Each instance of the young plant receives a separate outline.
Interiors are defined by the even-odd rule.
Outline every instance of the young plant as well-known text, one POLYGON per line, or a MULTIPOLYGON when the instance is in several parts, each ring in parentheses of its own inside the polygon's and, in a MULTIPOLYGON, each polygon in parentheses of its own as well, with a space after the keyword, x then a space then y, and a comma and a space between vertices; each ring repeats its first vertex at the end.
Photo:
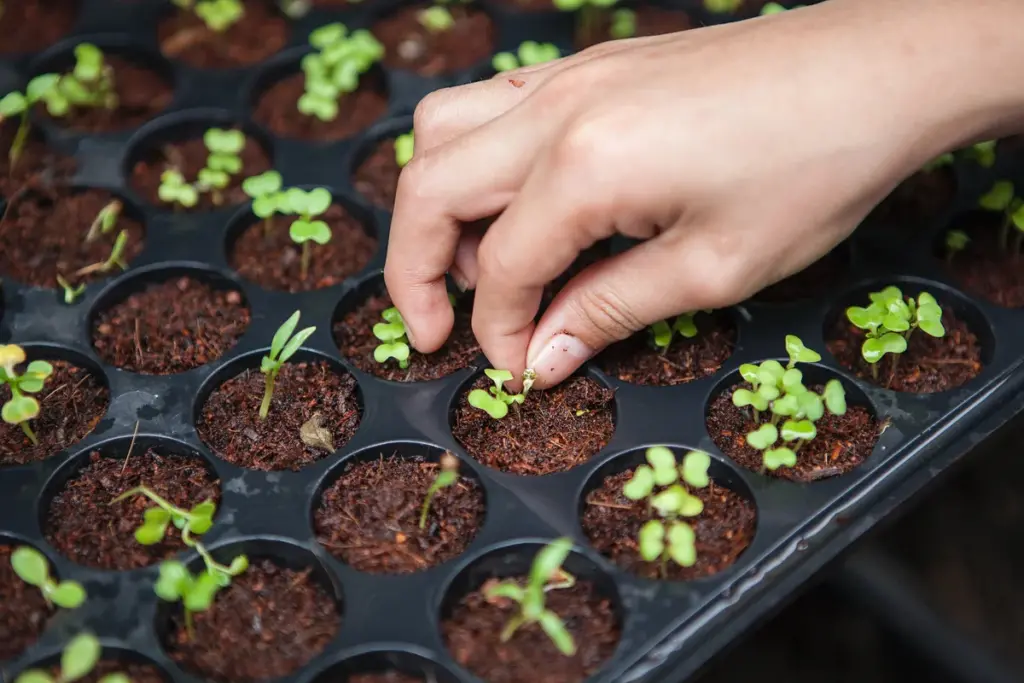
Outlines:
MULTIPOLYGON (((664 320, 656 322, 648 328, 651 336, 651 340, 655 348, 663 354, 667 353, 675 333, 679 333, 683 337, 691 339, 697 336, 699 331, 694 321, 695 313, 687 313, 679 316, 672 321, 664 320)), ((711 309, 706 309, 704 313, 710 313, 711 309)))
POLYGON ((605 16, 610 8, 617 4, 618 0, 553 0, 555 7, 560 10, 578 12, 576 34, 579 40, 584 44, 589 45, 601 42, 600 28, 605 22, 605 16))
POLYGON ((946 261, 951 264, 956 253, 963 251, 971 241, 968 234, 959 230, 951 230, 946 233, 945 239, 946 255, 946 261))
POLYGON ((977 163, 984 168, 991 168, 995 165, 997 140, 989 140, 977 143, 973 145, 965 150, 965 155, 977 163))
POLYGON ((74 581, 56 581, 51 577, 48 563, 44 555, 30 546, 20 546, 12 552, 10 560, 12 568, 22 581, 28 584, 39 588, 47 604, 53 604, 65 609, 75 609, 83 603, 86 597, 86 592, 80 584, 74 581))
POLYGON ((713 13, 724 14, 726 13, 731 14, 737 11, 743 5, 743 0, 704 0, 703 5, 706 10, 713 13))
POLYGON ((457 483, 459 462, 455 456, 449 453, 445 453, 440 459, 440 471, 428 489, 422 506, 419 524, 421 530, 425 529, 429 513, 431 502, 438 492, 444 488, 449 487, 457 483))
POLYGON ((12 396, 3 406, 0 415, 5 423, 16 425, 20 425, 24 433, 34 445, 38 445, 38 439, 28 422, 37 417, 40 411, 39 402, 30 395, 41 391, 47 378, 53 373, 53 366, 46 361, 38 360, 29 363, 23 374, 19 375, 15 368, 26 361, 25 351, 19 346, 11 344, 0 346, 0 383, 6 384, 10 388, 12 396))
POLYGON ((102 51, 92 43, 81 43, 75 47, 74 52, 76 61, 73 70, 60 78, 59 88, 70 104, 75 107, 116 109, 119 102, 115 86, 113 69, 106 62, 102 51))
POLYGON ((300 311, 295 311, 280 327, 273 336, 269 353, 261 359, 261 372, 266 375, 265 390, 259 411, 259 419, 267 419, 272 399, 276 378, 284 364, 299 350, 301 346, 317 328, 311 327, 295 332, 300 316, 300 311))
POLYGON ((240 155, 244 148, 246 141, 244 133, 238 130, 225 130, 217 128, 211 128, 204 133, 203 139, 208 152, 207 165, 198 172, 198 189, 202 191, 210 191, 214 204, 219 206, 224 201, 221 191, 229 185, 232 176, 242 171, 242 161, 240 155))
POLYGON ((396 137, 394 141, 395 161, 399 168, 404 168, 412 159, 414 152, 414 132, 410 131, 396 137))
POLYGON ((289 232, 291 239, 302 247, 300 266, 300 279, 305 280, 307 276, 311 257, 311 243, 325 245, 331 240, 332 234, 327 222, 317 219, 331 206, 332 200, 330 192, 323 188, 315 188, 307 192, 297 188, 291 188, 285 194, 285 201, 290 212, 300 216, 290 225, 289 232))
POLYGON ((696 562, 695 534, 692 527, 678 518, 683 517, 695 517, 703 511, 703 501, 688 491, 686 487, 701 488, 707 487, 710 481, 707 472, 710 465, 710 455, 697 451, 689 452, 684 457, 682 464, 678 464, 672 451, 665 446, 647 448, 645 455, 648 464, 640 465, 623 488, 623 495, 633 501, 647 500, 649 508, 656 512, 665 522, 658 519, 649 520, 641 527, 638 537, 638 545, 641 557, 648 562, 660 561, 663 576, 669 559, 684 567, 692 567, 696 562))
POLYGON ((946 333, 941 321, 943 311, 933 296, 926 292, 921 292, 917 299, 905 298, 901 290, 893 285, 881 291, 868 294, 871 304, 867 307, 850 306, 846 312, 847 319, 856 327, 866 331, 866 337, 861 349, 861 355, 871 366, 873 378, 878 379, 878 362, 887 354, 893 354, 892 370, 896 367, 899 355, 907 350, 908 340, 915 329, 920 329, 925 333, 939 339, 946 333))
POLYGON ((391 359, 397 361, 401 369, 408 368, 411 349, 408 342, 407 333, 403 318, 396 307, 391 307, 381 312, 384 322, 376 323, 373 328, 373 335, 382 342, 374 349, 374 360, 381 365, 391 359))
POLYGON ((612 39, 619 40, 634 37, 637 32, 637 24, 635 11, 630 9, 619 9, 612 14, 609 34, 612 39))
POLYGON ((304 75, 304 93, 297 102, 298 112, 326 121, 334 120, 338 116, 340 98, 357 90, 360 76, 368 70, 384 56, 384 46, 367 30, 356 30, 349 35, 347 27, 340 23, 332 23, 314 30, 310 35, 309 42, 317 50, 302 59, 301 65, 304 75))
POLYGON ((99 211, 96 217, 91 224, 88 232, 85 238, 85 243, 91 243, 101 235, 107 234, 115 227, 118 220, 123 209, 123 203, 117 199, 113 199, 99 211))
POLYGON ((947 152, 935 158, 928 162, 922 167, 922 171, 926 173, 932 172, 941 168, 953 165, 955 160, 953 153, 947 152))
POLYGON ((1018 232, 1014 247, 1014 253, 1019 255, 1022 237, 1024 233, 1024 199, 1017 197, 1013 183, 1006 181, 997 181, 990 190, 979 199, 979 206, 984 210, 1001 213, 1003 217, 999 230, 999 244, 1004 251, 1009 250, 1009 238, 1010 228, 1014 227, 1018 232))
MULTIPOLYGON (((761 16, 776 14, 787 11, 787 8, 778 2, 767 2, 762 8, 760 12, 761 16)), ((805 7, 805 5, 800 4, 792 6, 792 9, 796 9, 805 7)))
POLYGON ((186 208, 194 207, 198 203, 199 193, 195 186, 186 182, 184 175, 176 169, 166 169, 161 175, 161 183, 158 189, 158 196, 161 201, 168 203, 175 207, 179 205, 186 208))
POLYGON ((172 0, 173 4, 184 10, 190 10, 205 23, 208 29, 221 34, 240 20, 244 15, 244 7, 241 0, 172 0))
POLYGON ((121 230, 116 238, 110 254, 106 260, 82 268, 75 273, 76 276, 82 276, 98 272, 105 273, 112 271, 115 267, 119 267, 122 271, 127 269, 127 263, 124 258, 124 252, 129 238, 129 234, 127 230, 121 230))
POLYGON ((177 507, 157 494, 144 484, 124 492, 111 501, 112 505, 134 496, 142 495, 157 505, 146 510, 143 523, 135 532, 135 539, 141 545, 155 545, 164 539, 168 527, 171 523, 180 531, 183 542, 190 547, 194 546, 193 535, 200 536, 211 528, 216 510, 216 504, 210 500, 202 502, 188 510, 177 507))
POLYGON ((19 117, 19 124, 8 153, 11 172, 18 160, 30 133, 30 111, 37 102, 43 101, 50 116, 59 117, 66 115, 69 110, 69 103, 58 87, 61 80, 59 74, 47 73, 36 77, 29 81, 24 92, 10 92, 0 100, 0 124, 16 116, 19 117))
POLYGON ((526 66, 530 66, 555 60, 562 57, 558 47, 551 43, 538 43, 529 39, 519 45, 515 54, 511 52, 499 52, 492 59, 492 66, 498 73, 526 66))
POLYGON ((495 419, 503 419, 508 413, 509 406, 513 404, 522 404, 525 399, 525 393, 510 394, 503 390, 504 383, 513 379, 513 375, 509 370, 488 369, 484 369, 484 374, 493 381, 494 385, 487 390, 475 389, 470 392, 467 398, 469 405, 485 412, 495 419))
POLYGON ((242 189, 252 200, 252 210, 255 216, 263 220, 264 224, 264 236, 268 237, 273 229, 273 217, 276 212, 284 212, 287 208, 284 201, 285 195, 281 192, 282 184, 282 176, 276 171, 270 170, 261 174, 245 179, 242 184, 242 189))
POLYGON ((63 299, 65 304, 70 305, 74 304, 77 299, 85 292, 86 286, 84 283, 73 285, 65 279, 59 272, 56 276, 57 285, 63 290, 63 299))
POLYGON ((417 13, 417 20, 429 33, 440 33, 451 29, 455 24, 455 20, 452 14, 446 7, 439 5, 433 5, 430 7, 422 10, 417 13))
MULTIPOLYGON (((61 653, 59 673, 55 676, 41 669, 33 669, 23 672, 15 679, 15 683, 71 683, 83 679, 91 673, 100 659, 102 652, 102 645, 92 633, 81 633, 70 640, 61 653)), ((131 683, 127 675, 118 672, 105 675, 99 679, 98 683, 131 683)))
POLYGON ((559 616, 545 607, 545 595, 548 590, 572 587, 576 579, 561 568, 572 549, 572 541, 568 538, 559 538, 541 549, 535 557, 525 587, 512 580, 492 583, 484 589, 487 600, 507 599, 519 604, 520 610, 505 626, 500 636, 502 642, 508 642, 520 627, 535 623, 540 626, 560 652, 566 656, 573 656, 576 652, 575 642, 559 616))

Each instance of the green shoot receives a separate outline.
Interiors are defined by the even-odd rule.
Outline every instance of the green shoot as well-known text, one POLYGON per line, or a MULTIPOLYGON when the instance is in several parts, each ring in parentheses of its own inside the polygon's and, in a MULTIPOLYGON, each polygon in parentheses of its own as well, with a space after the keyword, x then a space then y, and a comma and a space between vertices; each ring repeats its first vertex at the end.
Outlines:
POLYGON ((578 11, 576 34, 579 41, 586 45, 591 45, 602 41, 602 37, 599 30, 603 23, 604 16, 610 8, 617 4, 618 0, 553 0, 554 5, 558 10, 573 12, 578 11))
POLYGON ((72 72, 61 77, 59 84, 60 90, 72 106, 79 107, 115 109, 118 105, 118 98, 114 83, 113 69, 106 63, 102 50, 90 43, 81 43, 74 48, 76 62, 72 72))
POLYGON ((637 32, 636 14, 634 10, 628 9, 620 9, 615 11, 612 15, 611 25, 609 29, 609 34, 611 38, 616 40, 630 38, 635 36, 637 32))
POLYGON ((79 583, 72 581, 65 581, 57 582, 51 577, 48 563, 44 555, 33 548, 26 546, 20 546, 13 551, 10 560, 12 568, 22 581, 28 584, 39 588, 47 604, 53 604, 65 609, 74 609, 80 606, 87 597, 84 589, 79 583))
POLYGON ((273 336, 269 353, 261 359, 261 372, 266 375, 264 396, 259 411, 259 419, 266 419, 270 408, 276 378, 282 367, 300 348, 309 336, 315 332, 316 327, 308 327, 295 333, 300 317, 300 311, 295 311, 280 327, 273 336))
POLYGON ((75 273, 76 276, 82 276, 98 272, 105 273, 112 271, 115 267, 119 267, 122 271, 127 269, 127 263, 124 257, 124 252, 129 238, 129 234, 127 230, 121 230, 116 238, 110 254, 105 261, 84 267, 75 273))
POLYGON ((492 583, 483 590, 488 600, 505 598, 520 604, 520 611, 507 623, 500 636, 502 642, 508 642, 521 626, 537 623, 564 656, 573 656, 576 652, 575 642, 558 615, 545 608, 545 595, 548 590, 572 587, 575 583, 575 577, 563 570, 561 566, 572 550, 572 541, 568 538, 559 538, 540 550, 534 560, 525 587, 512 580, 492 583))
POLYGON ((113 199, 101 209, 93 221, 85 238, 85 243, 91 243, 101 235, 109 233, 115 226, 123 209, 123 205, 121 201, 117 199, 113 199))
POLYGON ((134 496, 142 495, 157 505, 146 510, 143 524, 135 532, 135 539, 140 545, 151 546, 163 541, 168 527, 171 523, 180 530, 183 542, 191 547, 193 543, 192 536, 205 534, 211 527, 216 508, 215 502, 208 500, 200 503, 189 510, 179 508, 158 495, 144 484, 124 492, 109 503, 112 505, 134 496))
POLYGON ((15 116, 19 117, 19 125, 8 153, 10 171, 14 168, 27 141, 30 131, 30 111, 37 102, 44 102, 50 116, 61 117, 68 113, 69 103, 59 89, 60 75, 52 73, 47 73, 36 77, 29 81, 24 92, 10 92, 0 100, 0 124, 15 116))
POLYGON ((252 210, 255 216, 264 221, 264 236, 268 237, 273 229, 273 215, 279 212, 283 213, 287 208, 284 201, 285 194, 281 192, 282 184, 282 176, 276 171, 270 170, 261 174, 245 179, 242 184, 242 189, 252 200, 252 210))
POLYGON ((9 344, 0 347, 0 383, 6 384, 10 388, 12 396, 3 406, 0 415, 5 423, 20 426, 33 445, 38 445, 38 439, 28 422, 37 417, 40 411, 39 402, 30 395, 41 391, 47 378, 53 373, 53 366, 46 361, 38 360, 29 363, 24 373, 19 375, 14 368, 26 361, 26 354, 20 346, 9 344))
POLYGON ((878 380, 878 362, 887 354, 893 354, 892 368, 894 371, 900 354, 906 351, 910 337, 916 328, 933 337, 940 338, 946 333, 941 321, 943 311, 933 296, 926 292, 921 292, 916 301, 912 298, 905 298, 901 290, 893 285, 880 291, 868 294, 871 304, 867 307, 850 306, 846 312, 846 317, 856 327, 866 331, 866 337, 861 349, 861 355, 871 366, 874 379, 878 380))
POLYGON ((426 525, 432 500, 441 489, 457 484, 459 461, 452 453, 445 453, 440 459, 440 470, 437 476, 428 489, 421 510, 419 525, 420 530, 426 529, 426 525))
POLYGON ((930 161, 923 166, 922 171, 926 173, 932 172, 941 168, 953 165, 954 161, 954 154, 947 152, 930 161))
POLYGON ((414 132, 411 131, 404 134, 397 136, 394 141, 395 160, 399 168, 404 168, 412 159, 414 152, 414 132))
POLYGON ((202 191, 210 191, 214 205, 219 205, 224 201, 221 191, 229 185, 232 176, 242 171, 242 161, 240 155, 246 144, 245 134, 238 130, 225 130, 217 128, 211 128, 205 132, 203 139, 208 151, 207 166, 198 172, 198 189, 202 191))
POLYGON ((374 361, 381 364, 392 358, 398 362, 401 369, 408 368, 411 349, 408 342, 407 333, 403 318, 397 308, 393 307, 383 310, 381 316, 385 322, 376 323, 373 328, 373 335, 382 342, 374 350, 374 361))
MULTIPOLYGON (((776 14, 787 11, 787 8, 778 2, 767 2, 762 8, 760 12, 761 16, 776 14)), ((805 5, 799 4, 792 7, 794 9, 805 7, 805 5)))
POLYGON ((529 39, 520 44, 515 55, 511 52, 502 52, 495 55, 492 59, 492 66, 496 72, 500 73, 521 67, 539 64, 559 59, 561 54, 557 46, 551 43, 538 43, 529 39))
POLYGON ((731 14, 737 11, 743 3, 743 0, 704 0, 703 4, 705 9, 710 12, 722 14, 727 13, 731 14))
MULTIPOLYGON (((41 669, 31 669, 22 673, 15 679, 15 683, 73 683, 84 678, 93 671, 102 654, 102 645, 92 633, 81 633, 68 642, 61 654, 59 672, 56 677, 41 669)), ((111 673, 100 678, 98 683, 130 683, 130 679, 123 673, 111 673)))
POLYGON ((332 121, 338 116, 340 99, 358 88, 360 76, 384 56, 384 46, 367 30, 356 30, 349 35, 347 27, 340 23, 332 23, 318 28, 310 34, 309 42, 317 50, 302 59, 301 65, 304 75, 304 93, 297 102, 297 108, 303 115, 314 116, 322 121, 332 121))
POLYGON ((984 168, 991 168, 995 165, 996 159, 996 150, 997 140, 989 140, 974 144, 965 151, 966 156, 975 161, 984 168))
POLYGON ((455 20, 450 11, 445 7, 438 5, 434 5, 418 12, 417 17, 419 24, 432 33, 440 33, 451 29, 455 24, 455 20))
POLYGON ((947 263, 952 263, 955 254, 964 250, 971 241, 968 234, 959 230, 949 230, 945 236, 946 258, 947 263))
POLYGON ((316 188, 307 192, 297 188, 291 188, 285 194, 284 201, 291 212, 299 216, 290 226, 289 233, 292 240, 303 247, 300 264, 300 279, 306 280, 311 258, 311 243, 325 245, 331 240, 332 234, 327 222, 315 218, 325 213, 333 201, 328 189, 316 188))
POLYGON ((173 4, 184 10, 192 10, 206 25, 208 29, 217 33, 222 33, 240 20, 244 15, 244 7, 241 0, 172 0, 173 4))
POLYGON ((195 186, 186 182, 182 173, 175 169, 166 169, 161 176, 161 183, 158 189, 158 196, 161 201, 172 204, 176 209, 178 205, 187 208, 195 207, 198 202, 199 194, 195 186))
POLYGON ((71 285, 59 272, 56 276, 57 285, 63 290, 63 299, 65 304, 70 305, 74 304, 77 299, 85 292, 86 286, 83 282, 75 286, 71 285))
POLYGON ((1009 250, 1009 236, 1010 228, 1014 227, 1018 232, 1014 248, 1014 254, 1018 255, 1020 251, 1022 236, 1024 236, 1024 199, 1017 197, 1013 183, 1006 181, 997 181, 990 190, 979 199, 979 205, 982 209, 1003 214, 999 235, 999 244, 1004 251, 1009 250))
MULTIPOLYGON (((679 316, 671 323, 666 320, 658 321, 648 328, 651 336, 651 340, 655 348, 664 355, 668 351, 674 335, 678 333, 683 337, 690 339, 696 337, 699 331, 694 321, 695 313, 687 313, 679 316)), ((711 313, 709 309, 704 313, 711 313)))
POLYGON ((494 385, 486 391, 482 389, 475 389, 470 392, 467 398, 469 405, 485 412, 495 419, 502 419, 507 415, 509 406, 513 404, 522 404, 525 399, 525 393, 509 394, 503 390, 504 383, 513 379, 513 375, 509 370, 488 369, 484 369, 484 374, 493 381, 494 385))

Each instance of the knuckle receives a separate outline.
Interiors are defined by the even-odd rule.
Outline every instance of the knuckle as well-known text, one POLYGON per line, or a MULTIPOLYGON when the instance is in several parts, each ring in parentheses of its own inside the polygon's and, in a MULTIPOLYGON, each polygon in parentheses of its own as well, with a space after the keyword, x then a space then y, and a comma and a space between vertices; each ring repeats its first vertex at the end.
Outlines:
POLYGON ((508 250, 499 249, 495 243, 483 240, 477 254, 478 272, 496 281, 506 281, 515 274, 515 267, 512 256, 508 250))
POLYGON ((449 98, 445 90, 439 90, 427 94, 415 107, 413 118, 413 126, 418 142, 424 141, 434 135, 441 126, 445 115, 449 98))
POLYGON ((603 287, 594 287, 581 292, 579 297, 569 304, 576 316, 587 329, 586 333, 604 341, 616 341, 624 339, 645 326, 633 312, 625 300, 615 292, 603 287))

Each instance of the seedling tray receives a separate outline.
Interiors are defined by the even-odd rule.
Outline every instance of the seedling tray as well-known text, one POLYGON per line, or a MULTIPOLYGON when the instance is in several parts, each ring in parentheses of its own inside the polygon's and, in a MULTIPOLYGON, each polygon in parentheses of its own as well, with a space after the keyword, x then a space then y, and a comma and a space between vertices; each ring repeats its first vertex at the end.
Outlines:
MULTIPOLYGON (((921 488, 966 449, 976 425, 987 435, 1022 411, 1016 397, 1024 381, 1017 345, 1024 334, 1024 316, 960 291, 936 255, 935 241, 954 217, 971 208, 996 177, 1022 177, 1019 162, 1003 154, 993 170, 957 159, 955 200, 931 225, 902 241, 886 225, 867 224, 839 250, 847 269, 831 291, 816 287, 805 300, 777 304, 751 301, 728 310, 738 334, 734 352, 713 376, 668 388, 630 385, 589 364, 582 373, 614 390, 615 436, 596 456, 569 471, 537 477, 517 476, 488 468, 469 457, 451 434, 450 419, 459 396, 486 365, 482 362, 438 380, 402 384, 363 373, 339 353, 331 327, 380 276, 391 214, 366 202, 348 178, 375 141, 409 130, 414 104, 432 89, 489 75, 486 63, 444 79, 382 69, 388 95, 387 113, 355 137, 327 144, 278 138, 251 121, 254 92, 305 53, 308 31, 333 19, 361 28, 397 3, 379 0, 343 11, 315 10, 292 25, 289 48, 255 67, 212 72, 193 68, 161 58, 154 29, 168 2, 84 0, 73 32, 44 53, 0 61, 0 90, 7 92, 83 40, 158 66, 174 83, 174 101, 163 113, 137 129, 115 134, 79 135, 39 121, 46 142, 78 162, 75 186, 107 189, 126 200, 127 212, 145 225, 145 247, 126 272, 92 284, 73 306, 62 304, 59 292, 3 278, 0 341, 23 345, 32 356, 68 360, 91 372, 109 388, 109 408, 90 434, 77 444, 38 463, 0 468, 0 542, 31 545, 45 553, 58 577, 81 581, 90 596, 83 608, 57 613, 39 640, 15 659, 0 663, 0 681, 55 658, 69 637, 86 628, 100 635, 106 654, 149 661, 175 683, 202 680, 172 662, 161 644, 168 610, 152 592, 157 566, 118 572, 86 568, 63 557, 43 536, 43 522, 50 499, 87 461, 90 453, 123 454, 134 440, 137 453, 155 445, 170 453, 199 454, 219 481, 221 498, 216 524, 204 542, 223 557, 238 551, 309 569, 339 604, 341 627, 326 649, 285 681, 343 680, 346 673, 391 667, 443 683, 479 681, 456 663, 442 641, 437 622, 452 601, 490 576, 522 574, 542 543, 566 534, 577 542, 566 569, 595 582, 613 601, 621 622, 621 639, 614 656, 590 682, 678 681, 691 673, 914 490, 921 488), (127 177, 142 145, 215 126, 238 125, 263 145, 287 185, 326 186, 380 243, 362 272, 333 286, 300 294, 266 290, 240 277, 228 264, 226 245, 250 217, 248 206, 178 215, 149 204, 130 188, 127 177), (707 578, 683 582, 644 580, 623 571, 590 547, 579 523, 585 496, 603 475, 639 464, 645 447, 658 444, 709 452, 712 478, 751 501, 757 511, 756 537, 733 565, 707 578), (351 568, 327 552, 315 538, 311 516, 322 492, 351 460, 417 454, 436 459, 447 450, 461 457, 463 473, 480 483, 486 499, 485 521, 463 554, 432 569, 407 575, 370 575, 351 568), (704 422, 710 399, 736 382, 739 364, 782 357, 784 335, 793 333, 824 356, 813 373, 842 378, 851 401, 867 406, 886 426, 868 460, 845 475, 802 484, 762 475, 735 464, 713 444, 704 422), (362 413, 355 437, 332 454, 295 472, 246 470, 217 457, 199 438, 195 424, 202 402, 217 385, 245 367, 256 367, 277 327, 295 310, 318 331, 304 344, 303 359, 324 359, 357 379, 362 413), (912 294, 925 288, 970 325, 982 347, 981 375, 955 390, 929 395, 902 394, 880 388, 849 373, 825 351, 825 324, 847 305, 890 283, 912 294), (129 293, 179 273, 238 290, 249 308, 252 323, 225 355, 186 373, 158 376, 123 371, 102 362, 91 342, 96 315, 129 293)), ((498 26, 498 49, 512 49, 524 39, 552 40, 568 51, 573 24, 561 13, 521 14, 483 1, 498 26)), ((700 23, 719 21, 690 4, 680 4, 700 23)))

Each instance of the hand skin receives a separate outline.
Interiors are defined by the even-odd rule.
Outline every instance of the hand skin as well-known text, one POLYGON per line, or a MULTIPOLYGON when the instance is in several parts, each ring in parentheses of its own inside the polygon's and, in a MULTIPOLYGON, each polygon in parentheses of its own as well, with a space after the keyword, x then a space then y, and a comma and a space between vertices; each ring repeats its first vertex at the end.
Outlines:
POLYGON ((415 113, 416 151, 400 177, 385 271, 387 289, 405 319, 413 346, 425 354, 439 349, 451 331, 453 315, 445 293, 444 276, 448 271, 462 288, 475 287, 473 330, 491 364, 519 375, 527 366, 537 371, 537 389, 559 383, 606 345, 678 313, 729 306, 812 263, 844 238, 891 189, 933 157, 972 142, 1024 130, 1024 43, 1018 36, 1024 12, 1022 0, 829 0, 821 4, 766 17, 671 35, 606 43, 565 59, 501 74, 488 81, 439 91, 422 100, 415 113), (543 287, 567 269, 581 250, 616 233, 644 241, 626 252, 597 263, 573 278, 535 325, 543 287), (461 230, 461 223, 501 214, 485 234, 461 230))

